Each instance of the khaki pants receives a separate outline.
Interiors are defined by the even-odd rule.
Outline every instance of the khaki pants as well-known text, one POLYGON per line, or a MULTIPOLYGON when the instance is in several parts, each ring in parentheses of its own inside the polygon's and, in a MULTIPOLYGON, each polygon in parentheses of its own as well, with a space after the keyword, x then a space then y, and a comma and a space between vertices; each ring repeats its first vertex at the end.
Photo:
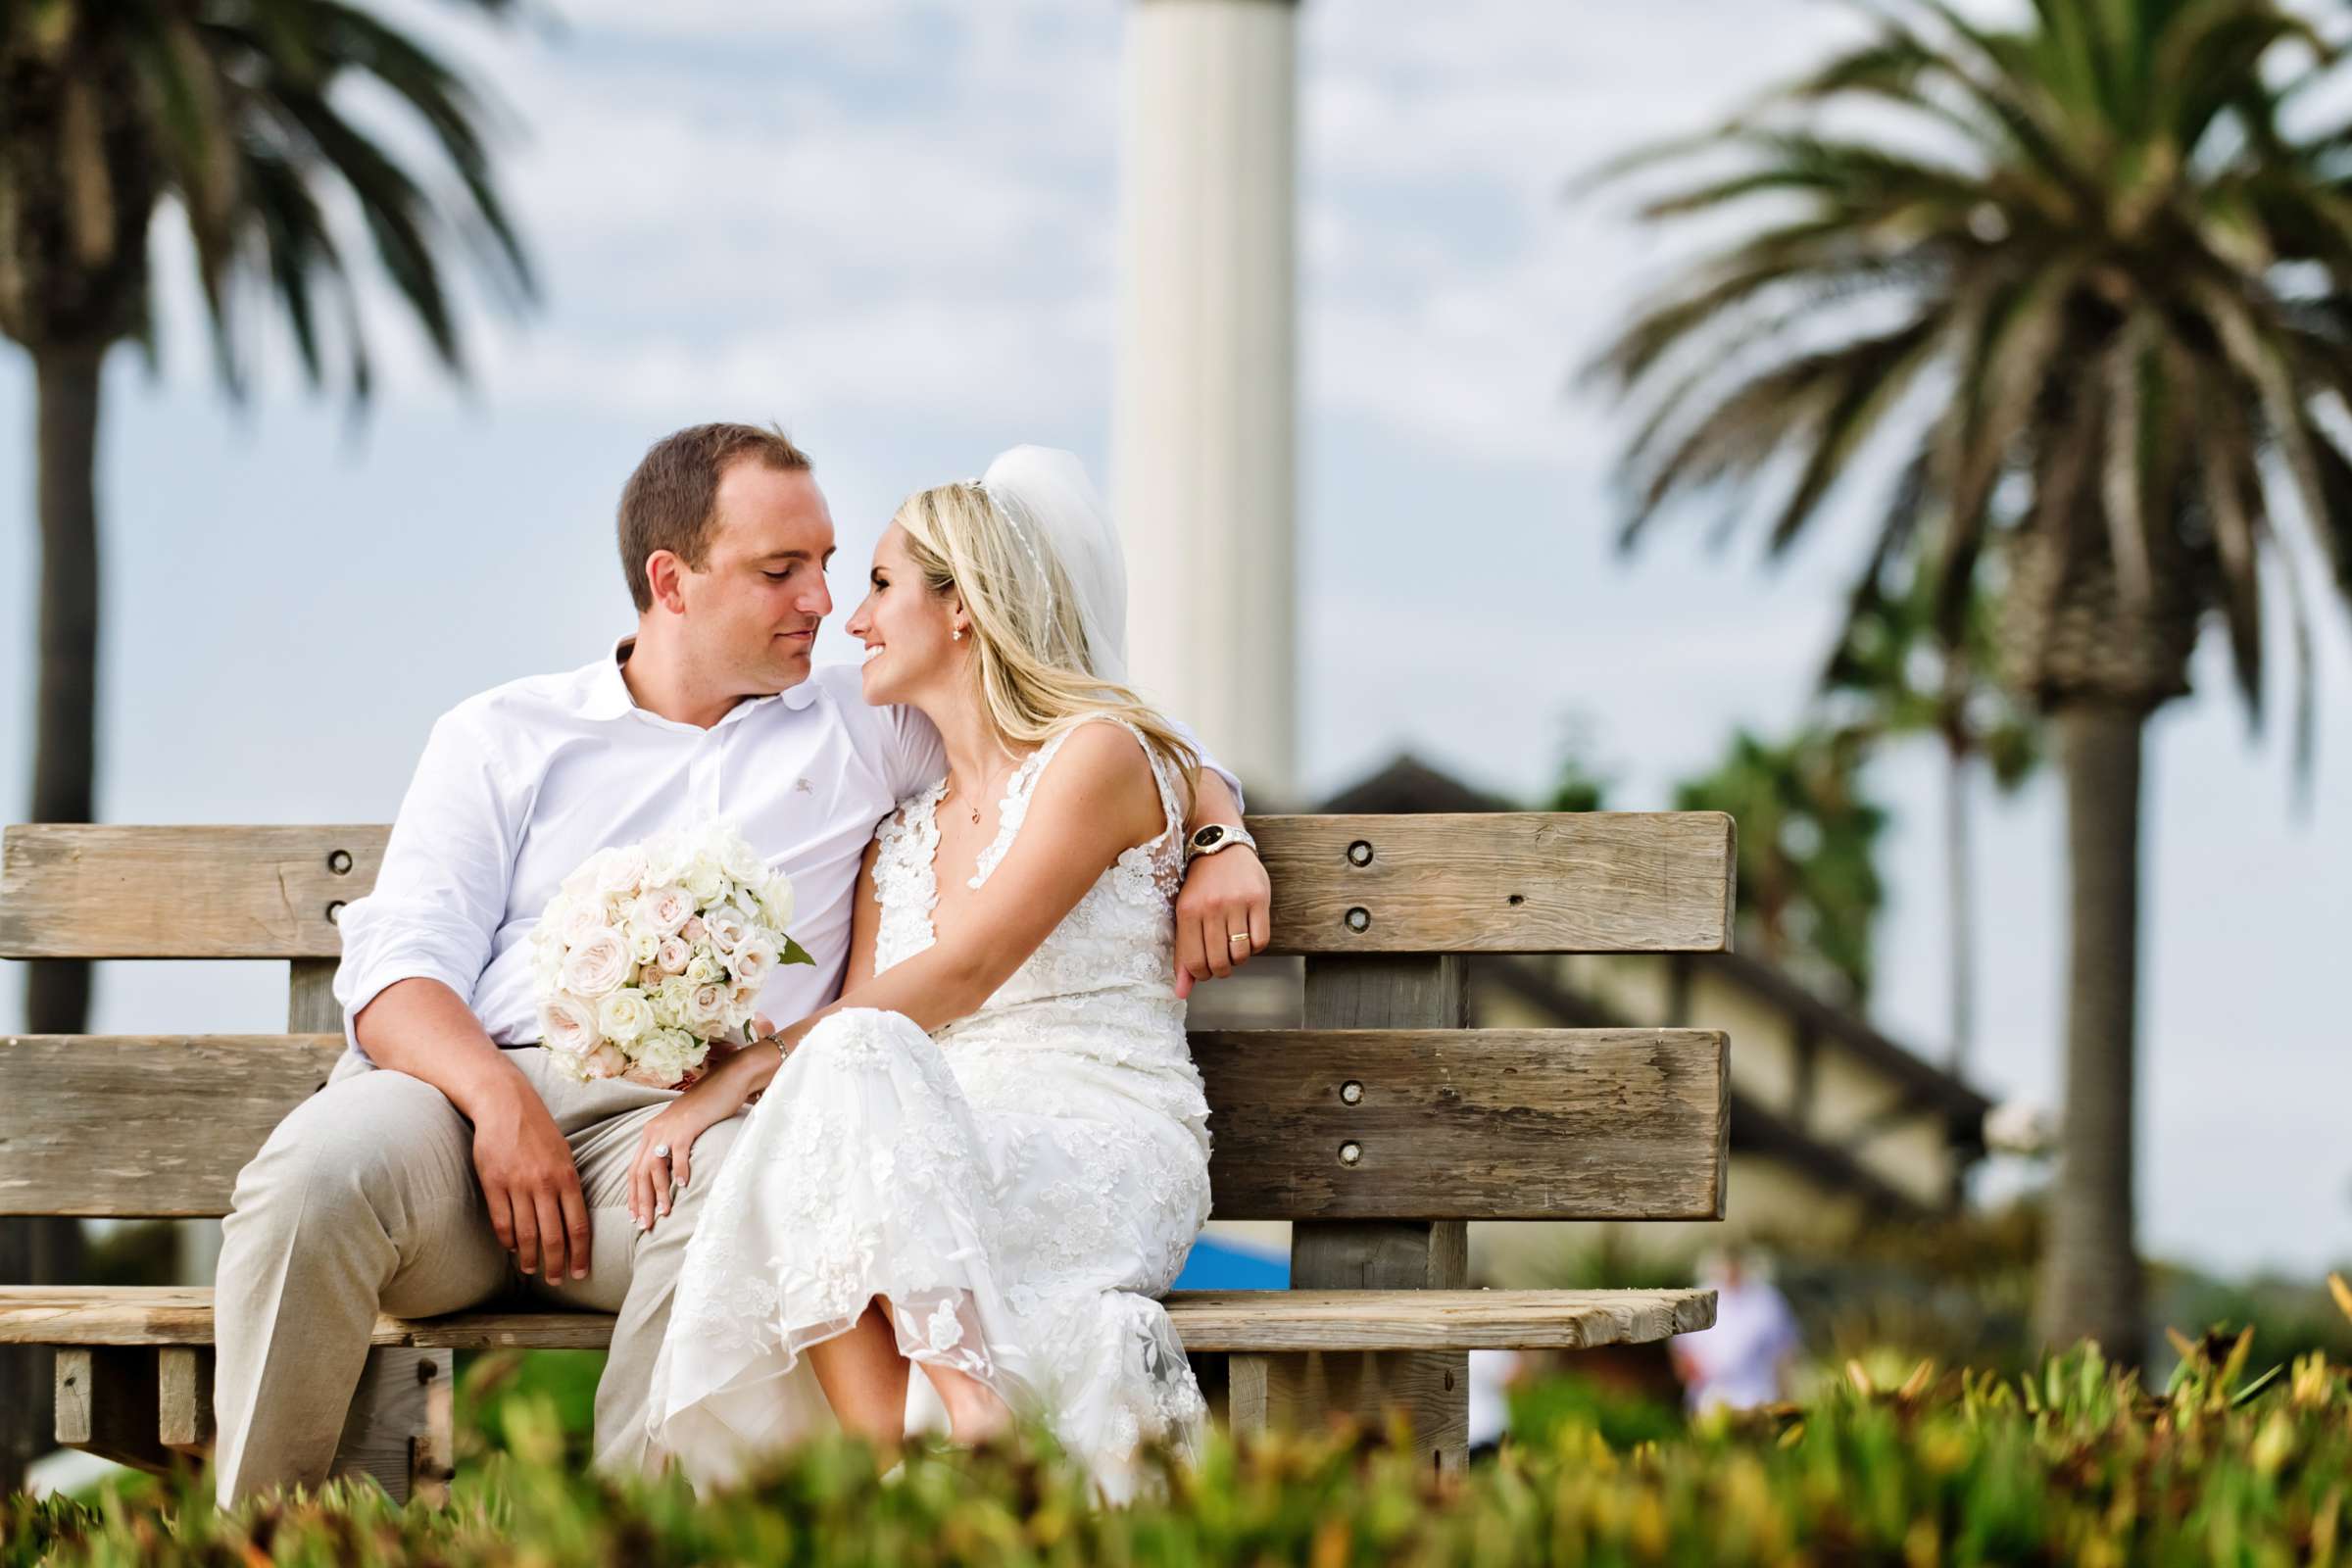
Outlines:
POLYGON ((436 1088, 346 1053, 323 1089, 287 1116, 238 1177, 224 1230, 216 1287, 216 1459, 221 1506, 277 1485, 318 1486, 328 1477, 368 1354, 371 1326, 379 1310, 406 1317, 450 1313, 508 1294, 617 1313, 609 1361, 598 1390, 595 1423, 596 1465, 618 1472, 646 1466, 645 1402, 689 1234, 744 1117, 710 1127, 694 1146, 690 1185, 650 1232, 639 1232, 627 1209, 626 1177, 643 1124, 675 1093, 613 1080, 577 1084, 553 1067, 542 1048, 506 1053, 539 1092, 571 1146, 592 1222, 590 1277, 553 1283, 521 1274, 491 1227, 472 1162, 472 1129, 436 1088))

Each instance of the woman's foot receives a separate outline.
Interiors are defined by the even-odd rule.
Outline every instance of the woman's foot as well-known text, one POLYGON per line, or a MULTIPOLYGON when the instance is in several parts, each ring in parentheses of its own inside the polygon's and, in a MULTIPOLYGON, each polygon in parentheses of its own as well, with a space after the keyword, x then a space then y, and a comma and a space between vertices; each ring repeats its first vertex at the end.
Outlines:
POLYGON ((1013 1424, 1011 1414, 1002 1397, 986 1385, 965 1373, 924 1362, 923 1369, 937 1391, 949 1416, 952 1440, 960 1447, 977 1447, 1006 1437, 1013 1424))

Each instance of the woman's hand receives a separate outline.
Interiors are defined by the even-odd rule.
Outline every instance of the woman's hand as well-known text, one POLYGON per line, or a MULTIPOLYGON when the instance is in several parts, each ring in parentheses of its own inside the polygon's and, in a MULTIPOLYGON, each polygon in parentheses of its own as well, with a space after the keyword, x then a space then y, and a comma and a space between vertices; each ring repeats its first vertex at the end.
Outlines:
POLYGON ((651 1229, 657 1217, 669 1213, 672 1191, 690 1183, 692 1149, 703 1132, 740 1111, 752 1097, 753 1082, 741 1053, 729 1053, 723 1057, 713 1052, 713 1063, 705 1075, 650 1119, 641 1131, 639 1147, 628 1175, 629 1208, 641 1231, 651 1229))

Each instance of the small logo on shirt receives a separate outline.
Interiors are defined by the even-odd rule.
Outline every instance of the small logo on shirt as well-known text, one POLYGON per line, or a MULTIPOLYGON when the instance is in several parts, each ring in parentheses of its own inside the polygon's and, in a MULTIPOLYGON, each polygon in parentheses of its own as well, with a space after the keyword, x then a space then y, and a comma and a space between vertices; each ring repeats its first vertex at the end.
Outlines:
POLYGON ((805 775, 797 779, 793 786, 793 792, 799 794, 813 794, 813 785, 810 779, 805 775))

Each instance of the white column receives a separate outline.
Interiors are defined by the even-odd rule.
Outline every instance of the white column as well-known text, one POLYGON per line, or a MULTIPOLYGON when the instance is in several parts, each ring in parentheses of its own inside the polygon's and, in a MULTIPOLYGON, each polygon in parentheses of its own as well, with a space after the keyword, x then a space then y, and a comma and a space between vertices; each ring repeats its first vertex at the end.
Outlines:
POLYGON ((1292 0, 1133 0, 1128 21, 1121 314, 1112 457, 1114 502, 1129 557, 1131 663, 1145 694, 1190 723, 1253 792, 1252 808, 1295 801, 1296 7, 1292 0))

